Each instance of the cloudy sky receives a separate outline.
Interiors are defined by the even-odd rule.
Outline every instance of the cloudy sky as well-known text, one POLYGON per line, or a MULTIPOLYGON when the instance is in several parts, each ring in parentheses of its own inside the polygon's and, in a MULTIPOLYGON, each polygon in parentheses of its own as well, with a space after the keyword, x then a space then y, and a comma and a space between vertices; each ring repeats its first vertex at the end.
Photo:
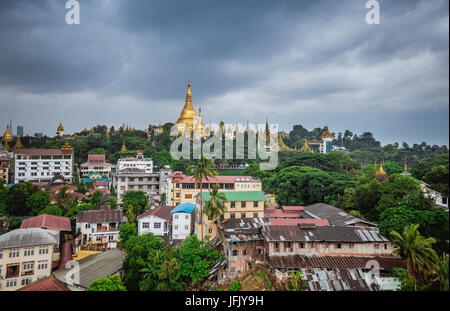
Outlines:
POLYGON ((359 134, 368 130, 384 144, 401 141, 449 145, 449 0, 380 0, 380 25, 370 25, 365 22, 366 0, 317 1, 207 0, 80 0, 80 25, 69 25, 65 23, 66 0, 0 0, 0 129, 2 133, 9 119, 13 119, 14 133, 16 125, 24 125, 26 134, 41 132, 53 136, 60 120, 69 133, 100 124, 120 126, 123 122, 140 129, 159 122, 175 122, 184 104, 187 80, 191 80, 193 104, 196 109, 202 108, 204 122, 244 123, 248 120, 255 124, 264 123, 266 118, 288 132, 297 123, 310 129, 327 125, 336 133, 349 129, 359 134))

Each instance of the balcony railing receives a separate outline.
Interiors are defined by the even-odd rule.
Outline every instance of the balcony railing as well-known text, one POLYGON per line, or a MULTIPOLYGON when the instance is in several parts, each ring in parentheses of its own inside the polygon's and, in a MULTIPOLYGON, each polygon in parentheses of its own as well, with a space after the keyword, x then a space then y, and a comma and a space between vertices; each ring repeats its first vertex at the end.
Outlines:
POLYGON ((30 276, 34 275, 34 270, 28 270, 30 271, 25 271, 21 273, 21 276, 30 276))

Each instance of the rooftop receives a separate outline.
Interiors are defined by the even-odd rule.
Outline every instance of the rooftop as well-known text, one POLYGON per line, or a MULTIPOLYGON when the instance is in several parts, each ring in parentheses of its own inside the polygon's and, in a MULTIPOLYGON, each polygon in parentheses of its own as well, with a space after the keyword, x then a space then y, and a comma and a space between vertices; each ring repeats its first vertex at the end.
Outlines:
MULTIPOLYGON (((224 193, 227 201, 265 201, 266 197, 262 191, 222 191, 220 192, 224 193)), ((202 195, 202 200, 205 202, 210 200, 211 196, 210 192, 203 192, 202 195)))
POLYGON ((192 213, 196 206, 194 203, 184 203, 177 205, 170 213, 170 214, 177 213, 192 213))
POLYGON ((90 223, 111 222, 123 222, 124 220, 123 211, 116 209, 101 209, 99 210, 92 210, 80 211, 77 216, 77 222, 81 223, 84 222, 90 223))
POLYGON ((30 246, 45 245, 54 244, 58 244, 59 239, 59 235, 57 232, 39 228, 28 228, 26 229, 16 229, 0 236, 0 249, 21 247, 30 246))
MULTIPOLYGON (((80 286, 84 288, 88 287, 90 283, 102 277, 108 277, 116 273, 123 268, 123 261, 125 258, 126 254, 118 249, 113 250, 107 251, 102 253, 91 255, 82 259, 77 262, 79 263, 80 275, 79 284, 74 284, 80 286)), ((55 276, 59 281, 65 282, 67 274, 72 270, 68 268, 64 268, 55 272, 55 276)))
POLYGON ((68 150, 64 151, 60 149, 39 149, 33 148, 35 149, 15 149, 14 152, 15 155, 38 155, 38 156, 42 155, 46 155, 50 156, 55 155, 73 155, 73 150, 68 150))
POLYGON ((172 222, 172 218, 170 212, 175 208, 171 206, 158 206, 153 209, 149 209, 143 213, 138 216, 137 219, 140 219, 149 216, 155 216, 166 220, 171 223, 172 222))
MULTIPOLYGON (((219 183, 225 183, 248 182, 259 182, 259 180, 255 180, 252 176, 231 176, 220 175, 213 177, 209 177, 208 179, 204 178, 201 183, 214 183, 212 184, 219 183)), ((185 183, 195 183, 195 178, 191 176, 187 176, 183 174, 183 173, 179 171, 175 171, 168 177, 172 177, 174 182, 185 183)))
POLYGON ((61 216, 57 216, 45 214, 40 215, 23 220, 20 229, 33 228, 44 228, 58 229, 64 231, 71 231, 71 227, 70 218, 61 216))
POLYGON ((71 291, 66 286, 53 275, 51 275, 48 277, 43 279, 36 282, 30 284, 18 290, 19 291, 71 291))
POLYGON ((315 218, 323 219, 327 219, 331 225, 336 226, 353 226, 359 224, 364 224, 372 227, 376 227, 376 224, 370 222, 354 216, 350 214, 339 208, 323 203, 319 203, 311 205, 305 207, 305 213, 309 214, 315 218))

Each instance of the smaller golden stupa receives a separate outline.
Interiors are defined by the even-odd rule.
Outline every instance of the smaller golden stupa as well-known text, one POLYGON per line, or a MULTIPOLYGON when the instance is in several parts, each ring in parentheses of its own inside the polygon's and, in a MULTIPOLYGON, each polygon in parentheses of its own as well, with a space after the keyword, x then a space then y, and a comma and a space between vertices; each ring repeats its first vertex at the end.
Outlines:
POLYGON ((123 144, 121 148, 121 152, 126 152, 127 151, 124 140, 123 143, 123 144))
POLYGON ((14 149, 19 149, 23 147, 23 146, 20 139, 20 135, 18 133, 18 137, 14 146, 14 149))

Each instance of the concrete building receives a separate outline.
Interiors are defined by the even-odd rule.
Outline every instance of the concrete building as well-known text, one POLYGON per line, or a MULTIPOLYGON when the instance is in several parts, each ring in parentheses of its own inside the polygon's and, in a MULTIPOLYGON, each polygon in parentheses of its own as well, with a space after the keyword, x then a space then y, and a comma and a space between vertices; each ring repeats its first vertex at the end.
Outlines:
POLYGON ((12 166, 12 162, 13 162, 11 157, 3 156, 0 155, 0 179, 2 179, 8 184, 10 183, 10 179, 12 166))
MULTIPOLYGON (((217 236, 217 222, 232 219, 259 218, 264 217, 264 203, 266 198, 262 191, 223 191, 226 197, 226 201, 224 203, 226 210, 220 217, 219 221, 212 220, 203 214, 203 235, 200 233, 202 229, 200 217, 200 192, 196 197, 197 201, 196 222, 196 234, 201 238, 207 236, 213 238, 217 236)), ((210 200, 211 196, 210 192, 203 192, 202 195, 203 205, 210 200)))
POLYGON ((0 290, 10 291, 15 290, 38 280, 48 277, 51 273, 53 263, 59 263, 59 236, 58 232, 39 228, 29 228, 27 229, 17 229, 4 234, 0 236, 0 290))
POLYGON ((60 149, 18 149, 14 150, 14 183, 21 183, 27 181, 40 184, 47 184, 52 180, 55 175, 61 175, 66 183, 71 183, 73 178, 73 156, 74 154, 71 146, 67 143, 60 149))
POLYGON ((153 173, 153 162, 151 158, 144 158, 143 152, 141 151, 137 151, 137 153, 136 157, 130 157, 119 159, 117 163, 117 171, 118 171, 129 168, 136 168, 142 170, 146 173, 153 173))
POLYGON ((170 206, 151 206, 148 210, 137 217, 138 229, 138 235, 143 235, 148 233, 152 233, 156 236, 166 236, 171 237, 172 229, 172 214, 170 213, 174 208, 170 206))
POLYGON ((190 235, 194 233, 194 224, 195 216, 194 212, 196 205, 192 203, 183 203, 176 206, 170 213, 172 216, 172 239, 178 240, 179 239, 186 239, 190 235))
POLYGON ((108 248, 116 248, 120 238, 119 229, 122 224, 126 222, 126 219, 123 214, 123 210, 114 210, 104 207, 98 210, 92 210, 80 211, 77 216, 76 224, 76 228, 79 244, 83 246, 86 245, 96 245, 108 248))
POLYGON ((88 178, 89 174, 94 172, 99 174, 108 176, 108 180, 110 178, 111 174, 111 168, 112 164, 106 162, 104 154, 90 154, 89 153, 87 162, 80 164, 80 172, 81 178, 88 178))
MULTIPOLYGON (((181 171, 176 171, 169 175, 168 176, 167 182, 166 205, 174 206, 181 203, 194 203, 196 202, 194 197, 200 192, 200 185, 195 185, 195 180, 193 177, 184 175, 181 171)), ((212 189, 215 184, 219 184, 219 189, 225 191, 262 191, 262 182, 250 176, 220 176, 220 175, 212 178, 204 179, 202 182, 203 191, 208 191, 212 189)))

